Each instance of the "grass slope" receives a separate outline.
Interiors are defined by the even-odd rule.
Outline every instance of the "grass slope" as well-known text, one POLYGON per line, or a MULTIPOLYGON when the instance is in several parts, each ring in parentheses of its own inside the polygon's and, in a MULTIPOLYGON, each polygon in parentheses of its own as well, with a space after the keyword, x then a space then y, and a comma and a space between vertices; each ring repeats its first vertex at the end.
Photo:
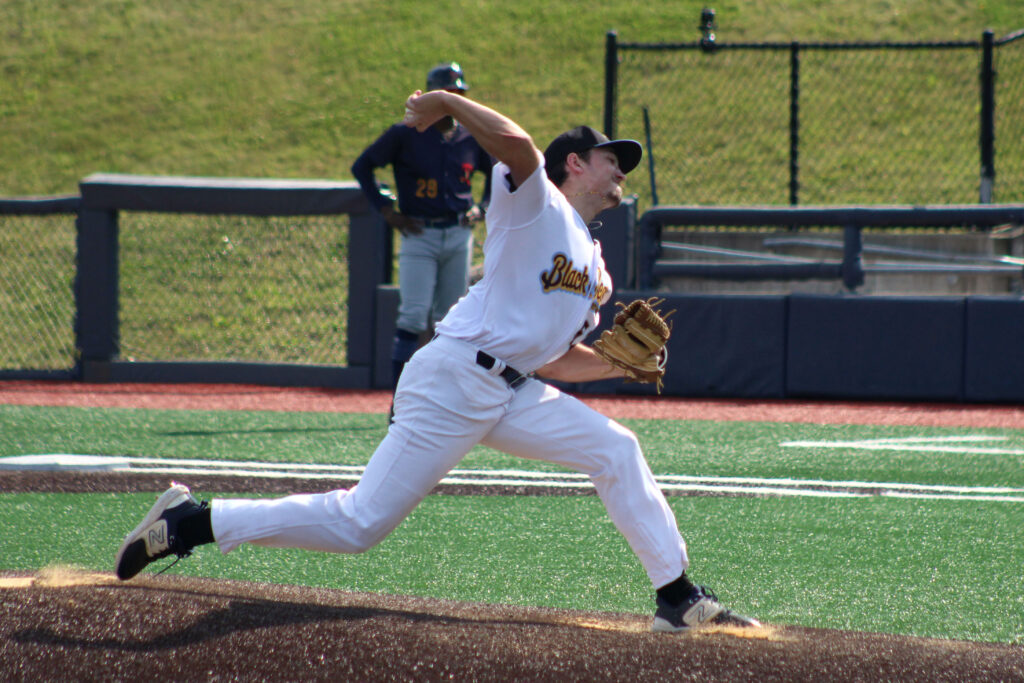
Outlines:
MULTIPOLYGON (((97 171, 153 174, 306 178, 347 178, 349 165, 361 149, 400 114, 403 97, 421 84, 427 70, 441 60, 457 59, 465 65, 474 96, 519 120, 540 140, 547 140, 575 121, 600 125, 602 115, 604 36, 612 28, 626 41, 692 42, 701 36, 696 28, 703 2, 650 3, 604 0, 585 6, 569 1, 525 0, 509 5, 491 0, 396 1, 384 7, 376 0, 311 0, 298 5, 290 0, 152 3, 135 0, 109 0, 72 4, 56 0, 11 0, 0 4, 0 90, 0 196, 75 192, 80 178, 97 171)), ((1017 0, 969 3, 946 0, 844 3, 760 1, 716 4, 721 41, 978 39, 986 27, 1000 36, 1021 27, 1017 0)))

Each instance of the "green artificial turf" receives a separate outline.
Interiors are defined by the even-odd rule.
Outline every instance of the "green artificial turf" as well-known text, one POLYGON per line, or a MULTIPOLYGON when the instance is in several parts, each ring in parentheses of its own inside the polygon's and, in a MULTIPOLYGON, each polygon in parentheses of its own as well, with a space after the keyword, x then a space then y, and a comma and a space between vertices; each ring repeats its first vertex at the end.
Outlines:
MULTIPOLYGON (((1024 430, 735 422, 624 420, 636 433, 656 475, 673 475, 1016 488, 1003 494, 1017 500, 867 497, 670 497, 691 553, 694 578, 713 587, 728 605, 772 623, 1024 643, 1024 595, 1019 569, 1024 565, 1024 430), (785 446, 789 442, 865 441, 874 439, 939 439, 940 451, 785 446), (983 448, 988 452, 955 452, 983 448)), ((650 611, 652 587, 596 497, 431 496, 381 545, 358 557, 246 546, 226 557, 206 547, 170 571, 186 574, 490 602, 643 613, 650 611)), ((59 453, 326 464, 365 464, 385 432, 385 415, 0 406, 0 456, 59 453)), ((120 541, 155 500, 155 494, 6 494, 0 494, 0 569, 26 571, 67 564, 108 572, 120 541)), ((517 459, 479 446, 460 465, 465 468, 556 470, 555 466, 517 459)))
MULTIPOLYGON (((636 433, 655 474, 673 474, 894 482, 967 486, 999 486, 1024 487, 1024 432, 1019 430, 738 422, 622 420, 636 433), (943 437, 1000 437, 999 441, 966 445, 994 448, 1012 453, 967 453, 788 447, 779 445, 789 441, 846 441, 887 438, 943 437)), ((0 406, 0 455, 68 453, 364 465, 386 432, 386 417, 382 414, 302 413, 227 411, 194 411, 0 406)), ((477 446, 461 464, 471 468, 527 468, 552 471, 556 466, 519 459, 477 446)))
MULTIPOLYGON (((689 497, 670 500, 690 549, 694 578, 711 586, 727 605, 771 623, 987 641, 1024 642, 1020 615, 1024 610, 1019 571, 1024 557, 1024 506, 990 502, 854 499, 689 497)), ((385 542, 363 555, 351 556, 245 546, 224 557, 212 546, 204 547, 171 569, 172 573, 486 602, 642 613, 651 611, 652 587, 596 497, 429 496, 385 542)), ((30 571, 62 564, 109 572, 119 543, 154 500, 154 494, 1 494, 0 569, 30 571)))

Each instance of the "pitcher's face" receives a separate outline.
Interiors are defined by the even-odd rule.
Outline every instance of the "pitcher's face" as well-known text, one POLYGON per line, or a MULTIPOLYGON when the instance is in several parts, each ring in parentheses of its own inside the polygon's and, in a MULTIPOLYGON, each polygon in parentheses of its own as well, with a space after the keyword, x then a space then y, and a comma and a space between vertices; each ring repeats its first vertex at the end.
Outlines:
POLYGON ((604 199, 607 208, 613 208, 621 202, 623 190, 622 185, 627 175, 619 169, 618 157, 611 150, 598 148, 591 151, 588 161, 583 162, 586 168, 587 184, 592 192, 600 196, 604 199))

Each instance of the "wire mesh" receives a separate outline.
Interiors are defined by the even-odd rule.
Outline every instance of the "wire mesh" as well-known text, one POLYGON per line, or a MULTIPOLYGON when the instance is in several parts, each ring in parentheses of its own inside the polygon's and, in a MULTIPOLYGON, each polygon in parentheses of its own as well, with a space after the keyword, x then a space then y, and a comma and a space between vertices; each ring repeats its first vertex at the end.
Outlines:
POLYGON ((809 51, 801 57, 800 201, 806 204, 956 204, 977 202, 979 181, 978 54, 976 50, 903 50, 809 51))
MULTIPOLYGON (((662 205, 789 205, 794 166, 798 204, 957 204, 979 202, 979 47, 965 42, 919 47, 874 45, 840 46, 817 44, 798 47, 797 78, 793 81, 792 45, 742 45, 706 53, 694 44, 637 49, 619 48, 616 135, 645 140, 643 110, 649 112, 657 194, 662 205)), ((1020 200, 1024 137, 1021 133, 1024 41, 998 47, 996 196, 1002 201, 1020 200)), ((645 164, 628 188, 639 195, 641 210, 651 205, 651 176, 645 164)))
POLYGON ((996 153, 995 157, 996 173, 993 201, 1004 203, 1024 202, 1024 39, 997 46, 994 57, 996 70, 995 143, 996 153))
POLYGON ((26 370, 69 370, 76 364, 76 356, 73 327, 74 317, 73 283, 75 272, 75 222, 73 216, 62 214, 25 216, 0 214, 0 368, 16 368, 26 370))
MULTIPOLYGON (((785 204, 788 196, 788 172, 789 60, 786 52, 759 52, 756 59, 735 50, 709 55, 698 50, 624 52, 618 70, 620 87, 616 119, 616 135, 645 140, 642 118, 645 105, 650 111, 652 145, 658 194, 661 204, 702 204, 722 205, 756 203, 785 204)), ((628 190, 639 195, 639 207, 650 207, 650 177, 646 163, 632 177, 628 190)))
POLYGON ((346 216, 260 217, 229 215, 206 216, 125 212, 120 215, 120 305, 121 359, 141 361, 236 361, 344 365, 346 358, 348 270, 348 220, 346 216))

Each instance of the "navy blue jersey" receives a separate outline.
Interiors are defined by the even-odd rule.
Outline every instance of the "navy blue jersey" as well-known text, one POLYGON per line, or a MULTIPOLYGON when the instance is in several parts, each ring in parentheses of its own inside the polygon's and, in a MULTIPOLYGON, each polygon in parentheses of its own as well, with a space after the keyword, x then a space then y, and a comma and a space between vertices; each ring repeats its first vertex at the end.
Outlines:
POLYGON ((421 133, 402 124, 395 124, 389 128, 358 157, 351 169, 354 176, 373 205, 379 209, 392 203, 388 195, 382 194, 373 169, 392 165, 397 190, 399 211, 406 215, 425 218, 438 218, 467 211, 473 204, 471 177, 474 171, 481 171, 489 178, 492 162, 490 157, 463 126, 457 126, 451 138, 446 140, 439 131, 432 127, 421 133))

